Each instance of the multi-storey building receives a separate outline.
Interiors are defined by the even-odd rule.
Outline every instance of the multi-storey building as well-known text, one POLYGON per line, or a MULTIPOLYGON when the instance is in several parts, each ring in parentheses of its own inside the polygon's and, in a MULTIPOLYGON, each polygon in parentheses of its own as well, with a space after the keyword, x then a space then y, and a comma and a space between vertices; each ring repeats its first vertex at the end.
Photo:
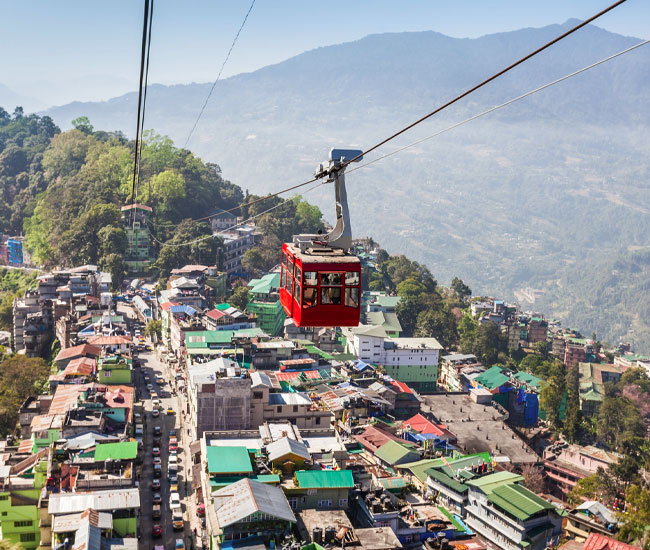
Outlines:
POLYGON ((286 317, 284 310, 280 302, 278 291, 280 280, 280 273, 272 273, 264 275, 262 278, 251 280, 248 285, 250 295, 250 299, 247 309, 248 313, 257 317, 257 325, 266 333, 273 336, 277 336, 282 334, 286 317))
POLYGON ((146 271, 154 258, 151 243, 150 233, 147 225, 148 219, 152 211, 151 207, 141 204, 135 204, 126 205, 121 208, 123 216, 127 238, 127 249, 124 258, 124 260, 130 273, 141 273, 146 271))

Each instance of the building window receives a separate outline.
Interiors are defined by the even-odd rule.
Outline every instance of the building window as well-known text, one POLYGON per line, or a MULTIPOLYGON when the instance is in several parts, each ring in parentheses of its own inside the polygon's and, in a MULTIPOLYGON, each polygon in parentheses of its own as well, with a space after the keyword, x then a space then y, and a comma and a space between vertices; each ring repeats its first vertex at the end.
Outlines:
POLYGON ((299 409, 298 405, 294 405, 293 408, 293 412, 296 413, 297 413, 299 409))
POLYGON ((307 494, 310 495, 315 495, 316 493, 316 489, 308 489, 307 494))
POLYGON ((332 501, 328 499, 318 500, 318 507, 321 508, 327 508, 331 507, 332 503, 332 501))
POLYGON ((9 499, 9 495, 0 495, 0 501, 5 501, 9 499))
POLYGON ((26 521, 15 521, 14 523, 14 527, 28 527, 33 525, 33 521, 29 520, 24 520, 26 521))
POLYGON ((277 413, 282 413, 282 406, 277 406, 277 413))
POLYGON ((253 392, 253 399, 262 399, 263 397, 263 392, 253 392))
POLYGON ((346 507, 348 504, 348 499, 346 498, 342 498, 340 499, 339 500, 339 507, 346 507))
POLYGON ((296 510, 298 506, 298 498, 296 497, 290 497, 292 498, 288 498, 288 502, 292 510, 296 510))
POLYGON ((318 425, 322 424, 321 423, 321 417, 319 416, 317 416, 315 420, 315 424, 318 425))
POLYGON ((20 542, 32 542, 36 540, 36 536, 35 533, 25 533, 20 535, 20 542))

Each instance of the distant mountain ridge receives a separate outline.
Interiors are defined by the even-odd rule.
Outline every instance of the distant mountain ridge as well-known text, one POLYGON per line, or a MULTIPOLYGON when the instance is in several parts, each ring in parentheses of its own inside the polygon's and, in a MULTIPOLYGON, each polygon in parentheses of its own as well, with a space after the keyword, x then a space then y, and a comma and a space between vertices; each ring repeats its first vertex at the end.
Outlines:
MULTIPOLYGON (((598 264, 631 248, 650 246, 650 197, 647 186, 650 164, 647 153, 650 148, 650 48, 644 47, 446 134, 348 176, 354 234, 370 234, 392 251, 402 251, 428 264, 442 282, 459 273, 475 291, 510 293, 520 287, 540 288, 553 298, 535 305, 566 313, 570 323, 573 294, 561 286, 566 270, 598 264)), ((334 145, 368 147, 569 28, 575 21, 490 35, 474 39, 455 39, 435 32, 374 34, 357 41, 314 49, 282 62, 220 81, 188 147, 204 158, 220 165, 226 178, 255 193, 269 192, 310 178, 314 167, 334 145)), ((640 42, 590 25, 377 152, 367 161, 640 42)), ((211 84, 149 87, 146 125, 183 145, 211 84)), ((70 104, 45 111, 64 128, 76 116, 87 115, 96 128, 134 133, 137 95, 132 93, 104 102, 70 104)), ((627 337, 625 322, 610 323, 596 307, 592 313, 579 318, 594 325, 582 327, 611 339, 627 337)), ((318 203, 328 215, 332 210, 331 190, 322 188, 305 198, 318 203)), ((635 322, 631 340, 650 345, 650 332, 635 322)))

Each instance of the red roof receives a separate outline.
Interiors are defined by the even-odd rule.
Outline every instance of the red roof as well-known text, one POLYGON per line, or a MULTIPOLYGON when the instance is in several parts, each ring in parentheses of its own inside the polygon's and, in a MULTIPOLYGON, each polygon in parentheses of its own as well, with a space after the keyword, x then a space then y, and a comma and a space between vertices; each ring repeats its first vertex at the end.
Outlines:
POLYGON ((83 356, 93 356, 97 358, 101 355, 101 348, 87 343, 72 347, 63 349, 56 355, 55 361, 60 361, 83 356))
POLYGON ((206 316, 216 321, 222 317, 226 316, 226 314, 222 311, 215 309, 212 310, 206 313, 206 316))
POLYGON ((434 424, 422 415, 418 413, 418 414, 403 422, 403 427, 409 427, 418 433, 431 434, 438 436, 444 435, 455 439, 455 436, 448 430, 447 430, 445 425, 441 424, 434 424))
POLYGON ((93 345, 100 346, 106 346, 126 344, 133 344, 131 336, 114 335, 116 336, 100 336, 92 337, 88 339, 88 343, 93 345))
POLYGON ((373 452, 373 453, 380 447, 389 441, 392 440, 402 443, 405 441, 390 433, 373 426, 368 426, 362 434, 353 436, 363 447, 373 452))
POLYGON ((180 305, 178 303, 172 302, 165 302, 161 304, 160 307, 166 311, 169 311, 172 306, 180 305))
POLYGON ((627 544, 601 534, 591 533, 583 545, 583 550, 641 550, 641 547, 627 544))
POLYGON ((152 208, 146 205, 141 204, 137 203, 133 203, 133 204, 123 206, 121 209, 122 212, 130 210, 135 208, 145 210, 149 212, 152 212, 152 208))
POLYGON ((409 386, 405 383, 397 381, 393 381, 392 380, 391 385, 397 389, 402 393, 413 393, 413 392, 409 386))
POLYGON ((93 374, 96 360, 85 357, 81 357, 71 361, 64 370, 62 374, 65 376, 69 376, 77 374, 84 376, 89 376, 93 374))

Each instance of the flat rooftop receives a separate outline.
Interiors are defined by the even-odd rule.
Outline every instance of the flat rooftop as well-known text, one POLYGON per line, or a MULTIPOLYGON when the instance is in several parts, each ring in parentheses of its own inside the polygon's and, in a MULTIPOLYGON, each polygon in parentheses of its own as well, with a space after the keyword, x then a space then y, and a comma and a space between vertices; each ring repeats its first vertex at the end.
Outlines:
POLYGON ((430 412, 435 418, 437 422, 445 424, 450 431, 457 436, 457 445, 469 454, 488 452, 507 457, 514 463, 534 463, 540 461, 540 457, 509 428, 503 420, 498 410, 491 406, 474 403, 467 394, 438 394, 423 396, 423 412, 430 412))

